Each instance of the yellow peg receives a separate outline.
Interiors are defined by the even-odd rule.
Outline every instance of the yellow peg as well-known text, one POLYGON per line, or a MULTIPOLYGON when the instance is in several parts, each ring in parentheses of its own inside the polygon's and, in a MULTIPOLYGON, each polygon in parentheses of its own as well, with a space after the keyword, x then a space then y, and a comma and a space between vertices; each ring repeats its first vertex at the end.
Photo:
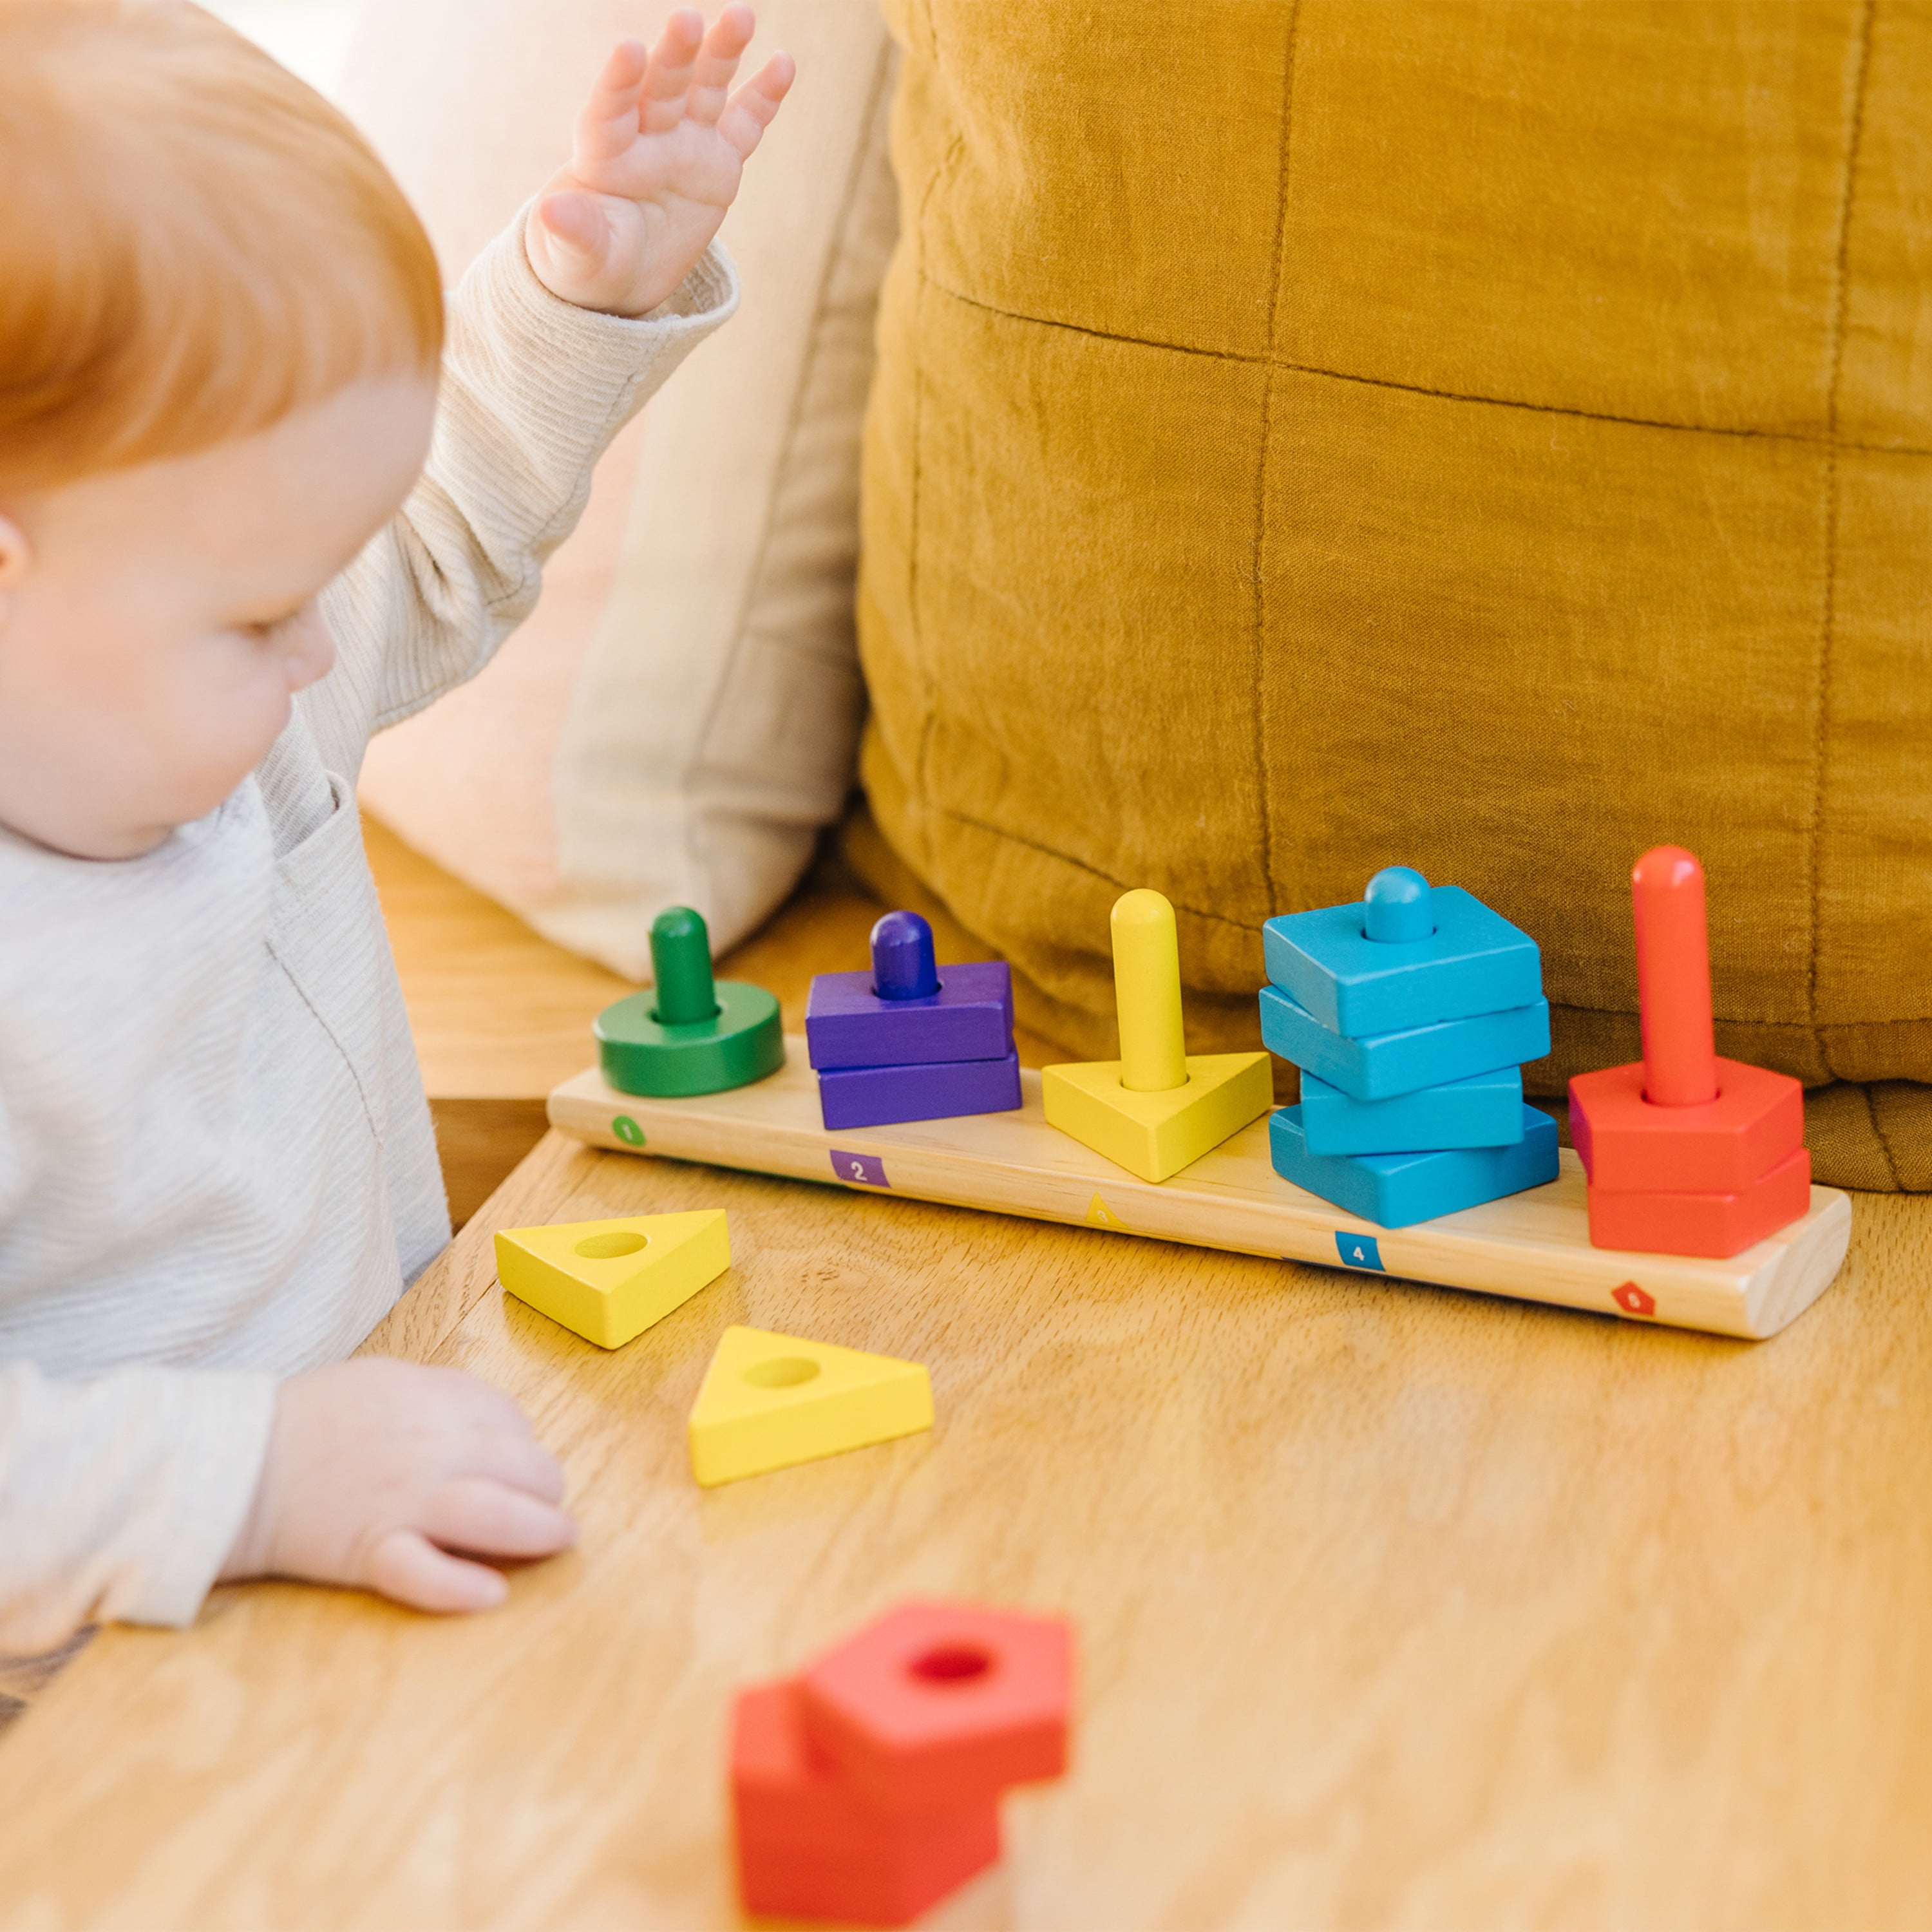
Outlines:
POLYGON ((1120 1082, 1124 1088, 1138 1092, 1166 1092, 1184 1086, 1187 1082, 1175 915, 1170 902, 1157 891, 1144 887, 1129 891, 1116 902, 1110 916, 1120 1054, 1120 1082))
POLYGON ((1116 1061, 1049 1065, 1041 1073, 1044 1110, 1048 1124, 1144 1180, 1158 1184, 1268 1112, 1273 1098, 1268 1054, 1255 1052, 1186 1056, 1175 916, 1171 902, 1156 890, 1137 888, 1120 896, 1110 920, 1121 1058, 1116 1061))

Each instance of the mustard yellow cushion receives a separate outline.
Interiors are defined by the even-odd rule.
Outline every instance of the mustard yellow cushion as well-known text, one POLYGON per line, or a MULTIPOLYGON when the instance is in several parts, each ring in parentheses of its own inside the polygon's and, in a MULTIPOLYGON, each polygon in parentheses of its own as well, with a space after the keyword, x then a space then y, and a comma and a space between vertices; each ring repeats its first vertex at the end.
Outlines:
POLYGON ((1084 1058, 1113 1050, 1107 909, 1125 886, 1156 886, 1179 909, 1192 1051, 1252 1046, 1265 917, 1357 896, 1372 870, 1400 861, 1476 892, 1542 942, 1556 1045, 1531 1086, 1556 1095, 1570 1073, 1638 1054, 1628 872, 1649 844, 1687 843, 1708 868, 1719 1052, 1785 1070, 1820 1088, 1811 1132, 1820 1178, 1858 1186, 1932 1187, 1932 12, 1901 6, 1364 1, 1136 0, 1135 5, 893 0, 905 58, 893 136, 903 234, 886 284, 867 445, 860 644, 874 707, 862 766, 872 811, 896 860, 1018 968, 1025 1021, 1084 1058))

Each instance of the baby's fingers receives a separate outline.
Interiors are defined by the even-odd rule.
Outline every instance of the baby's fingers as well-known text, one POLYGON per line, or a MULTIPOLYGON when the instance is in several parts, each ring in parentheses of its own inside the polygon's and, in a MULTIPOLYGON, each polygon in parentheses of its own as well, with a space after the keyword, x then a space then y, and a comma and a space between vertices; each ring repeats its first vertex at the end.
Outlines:
POLYGON ((765 128, 770 124, 796 76, 796 64, 788 53, 776 53, 753 78, 738 90, 718 122, 719 130, 742 159, 747 159, 754 150, 765 128))
POLYGON ((462 1468, 465 1477, 490 1481, 526 1493, 544 1504, 560 1504, 566 1489, 563 1469, 554 1455, 532 1438, 493 1431, 477 1438, 463 1456, 462 1468))
POLYGON ((664 133, 676 126, 684 115, 686 95, 704 38, 702 18, 694 8, 684 8, 672 14, 650 58, 649 70, 644 80, 640 125, 646 134, 664 133))
POLYGON ((484 1565, 452 1557, 438 1550, 416 1531, 400 1529, 388 1532, 371 1549, 363 1582, 377 1593, 418 1610, 438 1613, 463 1613, 500 1606, 508 1594, 508 1582, 497 1571, 484 1565))
POLYGON ((638 135, 640 88, 650 64, 650 50, 642 41, 633 39, 620 43, 607 59, 575 123, 577 157, 580 162, 606 160, 626 152, 638 135))
POLYGON ((706 38, 695 62, 688 92, 686 111, 693 122, 707 126, 717 122, 726 108, 729 88, 744 51, 754 32, 755 21, 749 5, 734 2, 725 8, 706 38))
POLYGON ((420 1512, 417 1528, 440 1546, 496 1557, 531 1559, 553 1555, 574 1544, 578 1530, 574 1520, 563 1510, 518 1489, 482 1477, 461 1477, 440 1485, 420 1512))

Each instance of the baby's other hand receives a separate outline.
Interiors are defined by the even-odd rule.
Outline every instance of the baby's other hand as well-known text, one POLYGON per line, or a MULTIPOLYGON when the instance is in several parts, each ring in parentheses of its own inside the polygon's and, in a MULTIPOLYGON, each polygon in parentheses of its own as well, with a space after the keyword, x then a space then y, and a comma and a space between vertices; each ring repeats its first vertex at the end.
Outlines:
POLYGON ((368 1588, 421 1610, 449 1612, 492 1608, 504 1601, 508 1586, 497 1570, 448 1552, 518 1560, 551 1556, 575 1542, 576 1524, 560 1507, 566 1486, 560 1464, 534 1440, 528 1421, 512 1397, 464 1372, 364 1357, 298 1376, 280 1384, 267 1459, 252 1508, 222 1573, 224 1580, 271 1575, 368 1588))
POLYGON ((728 4, 707 35, 694 7, 673 12, 655 49, 629 39, 613 50, 575 126, 572 162, 554 176, 532 208, 524 231, 526 253, 536 275, 554 295, 576 305, 632 318, 644 315, 676 290, 716 232, 737 190, 742 168, 791 85, 796 69, 789 55, 777 54, 734 94, 728 89, 756 24, 748 5, 728 4))

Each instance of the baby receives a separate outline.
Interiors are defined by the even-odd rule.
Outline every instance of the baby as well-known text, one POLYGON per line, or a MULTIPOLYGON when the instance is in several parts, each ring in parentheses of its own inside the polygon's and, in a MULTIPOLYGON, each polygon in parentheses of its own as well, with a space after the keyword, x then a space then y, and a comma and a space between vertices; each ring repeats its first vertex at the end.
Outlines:
POLYGON ((729 92, 754 22, 746 6, 674 14, 655 47, 627 41, 613 52, 576 124, 572 160, 467 274, 446 314, 430 244, 391 178, 343 118, 246 41, 179 0, 0 0, 0 1652, 44 1650, 89 1620, 185 1623, 217 1580, 271 1574, 366 1587, 428 1610, 487 1608, 507 1587, 487 1558, 537 1558, 572 1543, 561 1471, 509 1397, 460 1372, 347 1356, 449 1235, 435 1147, 352 802, 366 740, 473 674, 535 603, 542 562, 574 525, 606 444, 737 299, 734 269, 712 239, 794 74, 784 56, 729 92))

